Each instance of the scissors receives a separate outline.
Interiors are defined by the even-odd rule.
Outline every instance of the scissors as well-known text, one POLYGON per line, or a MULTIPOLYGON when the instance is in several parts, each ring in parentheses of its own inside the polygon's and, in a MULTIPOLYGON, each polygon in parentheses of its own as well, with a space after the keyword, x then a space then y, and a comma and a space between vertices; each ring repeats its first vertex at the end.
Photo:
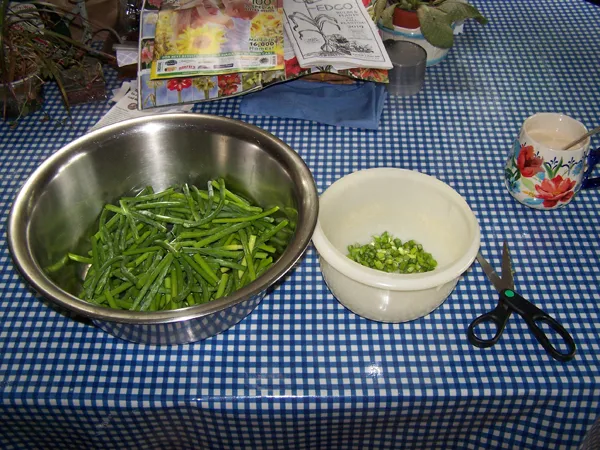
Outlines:
POLYGON ((492 347, 499 339, 512 313, 516 312, 524 319, 530 330, 548 353, 556 360, 564 362, 571 360, 575 356, 576 347, 574 341, 568 332, 559 322, 524 298, 515 291, 509 251, 506 240, 503 247, 502 266, 502 278, 500 278, 486 259, 478 252, 477 259, 487 277, 498 291, 500 295, 498 306, 493 310, 478 317, 471 323, 467 331, 467 336, 472 345, 482 348, 492 347), (562 353, 554 347, 544 332, 537 323, 544 323, 550 326, 564 341, 568 349, 568 353, 562 353), (475 334, 475 329, 484 322, 493 323, 496 328, 496 335, 490 339, 482 339, 475 334))

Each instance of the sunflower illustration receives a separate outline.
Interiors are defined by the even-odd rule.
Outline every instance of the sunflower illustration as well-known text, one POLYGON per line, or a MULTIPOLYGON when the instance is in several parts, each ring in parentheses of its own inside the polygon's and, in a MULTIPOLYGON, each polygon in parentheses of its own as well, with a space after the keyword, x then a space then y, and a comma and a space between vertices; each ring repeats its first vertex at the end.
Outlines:
POLYGON ((186 28, 184 32, 179 35, 176 43, 177 51, 181 54, 198 54, 202 55, 209 54, 215 54, 220 52, 221 46, 226 40, 224 31, 218 26, 211 24, 207 24, 196 28, 186 28))
POLYGON ((272 12, 264 12, 259 14, 252 20, 251 27, 251 32, 253 37, 263 37, 270 38, 282 36, 282 27, 281 14, 276 14, 272 12))
POLYGON ((264 32, 264 26, 261 20, 253 20, 250 27, 251 31, 251 34, 256 37, 262 36, 264 32))

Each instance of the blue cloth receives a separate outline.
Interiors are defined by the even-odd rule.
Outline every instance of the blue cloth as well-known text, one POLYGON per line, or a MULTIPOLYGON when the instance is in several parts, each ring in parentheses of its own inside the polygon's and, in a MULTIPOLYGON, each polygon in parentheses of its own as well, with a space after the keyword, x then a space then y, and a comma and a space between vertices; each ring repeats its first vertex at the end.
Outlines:
POLYGON ((343 85, 296 80, 288 82, 277 84, 258 92, 245 95, 242 99, 239 109, 241 114, 303 119, 338 126, 376 130, 378 127, 386 96, 386 91, 384 85, 369 82, 343 85))

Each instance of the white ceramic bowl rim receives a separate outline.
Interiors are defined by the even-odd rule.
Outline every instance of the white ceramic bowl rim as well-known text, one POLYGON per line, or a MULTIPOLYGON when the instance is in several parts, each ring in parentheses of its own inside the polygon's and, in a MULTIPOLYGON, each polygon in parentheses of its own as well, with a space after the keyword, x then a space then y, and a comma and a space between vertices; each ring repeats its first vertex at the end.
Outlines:
POLYGON ((455 205, 463 211, 473 229, 474 237, 466 252, 452 263, 443 267, 438 267, 435 271, 415 274, 393 274, 380 271, 363 266, 353 261, 333 246, 323 231, 319 217, 312 239, 315 246, 320 255, 337 270, 346 276, 364 284, 374 287, 392 290, 415 291, 437 287, 456 279, 470 267, 475 259, 480 246, 480 233, 478 221, 464 198, 448 185, 434 177, 420 172, 405 169, 393 168, 372 168, 358 171, 343 177, 332 184, 321 196, 321 200, 339 190, 344 190, 349 183, 361 182, 366 183, 377 178, 382 175, 383 171, 401 173, 403 177, 415 179, 436 189, 443 192, 455 205))

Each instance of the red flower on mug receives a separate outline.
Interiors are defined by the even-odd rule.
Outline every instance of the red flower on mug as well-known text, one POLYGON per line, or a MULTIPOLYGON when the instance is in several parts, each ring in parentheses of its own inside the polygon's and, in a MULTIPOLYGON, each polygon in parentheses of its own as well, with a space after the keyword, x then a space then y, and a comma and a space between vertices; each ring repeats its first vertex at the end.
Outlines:
POLYGON ((543 171, 542 165, 543 159, 534 155, 533 146, 528 146, 522 145, 517 159, 517 166, 523 177, 532 177, 536 174, 543 171))
POLYGON ((192 80, 188 78, 184 78, 182 79, 172 79, 167 82, 167 88, 168 90, 181 92, 184 89, 190 88, 192 84, 192 80))
POLYGON ((288 77, 293 75, 297 75, 303 70, 300 66, 298 62, 297 57, 293 57, 293 58, 285 61, 285 75, 288 77))
POLYGON ((543 206, 549 208, 554 207, 559 202, 568 202, 573 197, 574 193, 573 189, 577 182, 568 178, 563 179, 561 175, 558 175, 551 180, 545 179, 540 184, 535 186, 536 192, 537 190, 536 198, 543 199, 543 206))

